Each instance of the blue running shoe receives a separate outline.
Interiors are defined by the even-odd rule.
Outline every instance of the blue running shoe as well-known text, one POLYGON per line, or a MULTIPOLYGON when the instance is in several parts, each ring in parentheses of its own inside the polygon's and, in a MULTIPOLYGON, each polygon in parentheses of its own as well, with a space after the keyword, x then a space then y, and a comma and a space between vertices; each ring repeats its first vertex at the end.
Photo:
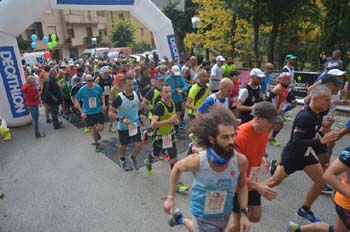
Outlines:
POLYGON ((312 223, 318 222, 322 221, 319 218, 315 217, 312 211, 311 210, 307 211, 306 211, 301 208, 300 207, 296 213, 297 216, 312 223))

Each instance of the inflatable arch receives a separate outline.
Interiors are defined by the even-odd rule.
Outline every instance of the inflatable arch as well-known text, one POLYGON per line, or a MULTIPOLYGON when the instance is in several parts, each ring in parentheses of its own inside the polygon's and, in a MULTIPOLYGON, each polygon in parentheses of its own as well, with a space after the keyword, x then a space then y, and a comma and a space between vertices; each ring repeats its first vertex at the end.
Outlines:
POLYGON ((2 81, 0 81, 0 116, 6 120, 9 126, 13 127, 25 125, 31 121, 29 114, 25 109, 23 96, 20 89, 21 86, 24 81, 24 75, 20 58, 20 52, 17 44, 16 37, 32 24, 41 14, 50 9, 94 10, 125 11, 129 11, 140 21, 153 32, 155 43, 160 57, 166 56, 177 62, 179 58, 178 51, 175 41, 175 37, 171 21, 149 0, 34 0, 2 0, 0 3, 0 13, 1 17, 0 24, 0 74, 2 81))

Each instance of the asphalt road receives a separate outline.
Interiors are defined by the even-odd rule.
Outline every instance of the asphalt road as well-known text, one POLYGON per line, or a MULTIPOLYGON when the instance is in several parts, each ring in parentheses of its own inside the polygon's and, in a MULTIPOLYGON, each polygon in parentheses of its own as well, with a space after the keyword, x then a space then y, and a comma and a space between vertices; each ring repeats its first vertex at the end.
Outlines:
MULTIPOLYGON (((6 142, 0 142, 0 193, 6 194, 4 199, 0 199, 0 231, 7 232, 97 232, 142 231, 146 232, 161 231, 187 231, 182 227, 170 228, 167 224, 167 216, 163 212, 160 197, 166 194, 168 189, 169 165, 166 161, 158 162, 154 165, 153 177, 147 176, 143 167, 140 171, 124 172, 114 163, 104 155, 95 153, 91 144, 90 135, 83 132, 64 120, 65 129, 53 130, 51 126, 45 123, 42 114, 40 126, 48 136, 38 140, 33 135, 33 131, 31 126, 13 129, 13 140, 6 142)), ((274 232, 285 231, 289 219, 301 222, 294 214, 297 208, 302 204, 308 188, 311 182, 304 173, 300 172, 289 177, 277 189, 279 193, 278 198, 271 202, 262 201, 263 215, 261 222, 253 225, 251 231, 274 232)), ((312 208, 316 215, 324 221, 333 223, 335 218, 335 211, 330 196, 320 196, 312 208)), ((189 195, 177 195, 177 206, 184 212, 185 216, 190 216, 189 209, 189 195)), ((278 138, 284 145, 289 137, 292 122, 287 121, 278 138)), ((349 137, 346 136, 337 143, 333 154, 338 154, 349 142, 349 137)), ((268 150, 271 158, 279 158, 282 147, 277 148, 269 146, 268 150)), ((183 182, 190 186, 192 179, 191 174, 185 174, 182 178, 183 182)), ((103 138, 113 137, 107 130, 102 133, 103 138)), ((346 118, 339 116, 339 127, 346 118)))

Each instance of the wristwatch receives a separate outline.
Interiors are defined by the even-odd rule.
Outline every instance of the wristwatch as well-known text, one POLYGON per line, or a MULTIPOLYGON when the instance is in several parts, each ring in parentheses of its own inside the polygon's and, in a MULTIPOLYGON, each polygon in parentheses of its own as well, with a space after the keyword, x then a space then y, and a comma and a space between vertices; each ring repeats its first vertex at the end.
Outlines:
POLYGON ((241 207, 240 212, 243 213, 248 216, 249 212, 250 212, 249 208, 242 208, 241 207))

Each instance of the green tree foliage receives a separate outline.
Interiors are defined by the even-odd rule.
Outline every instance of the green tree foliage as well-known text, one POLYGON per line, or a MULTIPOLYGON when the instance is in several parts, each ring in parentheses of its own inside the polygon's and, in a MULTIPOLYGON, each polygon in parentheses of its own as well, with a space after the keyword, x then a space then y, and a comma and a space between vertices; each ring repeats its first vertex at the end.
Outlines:
POLYGON ((132 25, 130 21, 122 20, 121 20, 116 23, 113 24, 113 28, 111 34, 110 33, 110 38, 112 42, 112 46, 115 47, 132 47, 134 43, 135 37, 134 32, 135 34, 135 29, 133 25, 132 25))
POLYGON ((341 49, 343 52, 348 50, 350 46, 350 13, 349 9, 350 5, 350 1, 346 0, 324 0, 323 2, 326 9, 326 13, 324 19, 324 25, 322 29, 322 42, 323 48, 329 55, 333 49, 341 49))
POLYGON ((198 7, 199 6, 191 1, 193 0, 185 0, 185 3, 184 12, 177 10, 176 7, 178 5, 178 1, 174 0, 169 0, 169 1, 168 5, 164 7, 163 11, 164 13, 172 22, 174 30, 180 51, 184 51, 184 40, 186 33, 188 33, 192 32, 191 18, 195 15, 195 12, 198 7))
POLYGON ((152 50, 152 49, 151 45, 146 42, 142 41, 143 42, 135 43, 133 46, 133 52, 136 53, 141 53, 152 50))

